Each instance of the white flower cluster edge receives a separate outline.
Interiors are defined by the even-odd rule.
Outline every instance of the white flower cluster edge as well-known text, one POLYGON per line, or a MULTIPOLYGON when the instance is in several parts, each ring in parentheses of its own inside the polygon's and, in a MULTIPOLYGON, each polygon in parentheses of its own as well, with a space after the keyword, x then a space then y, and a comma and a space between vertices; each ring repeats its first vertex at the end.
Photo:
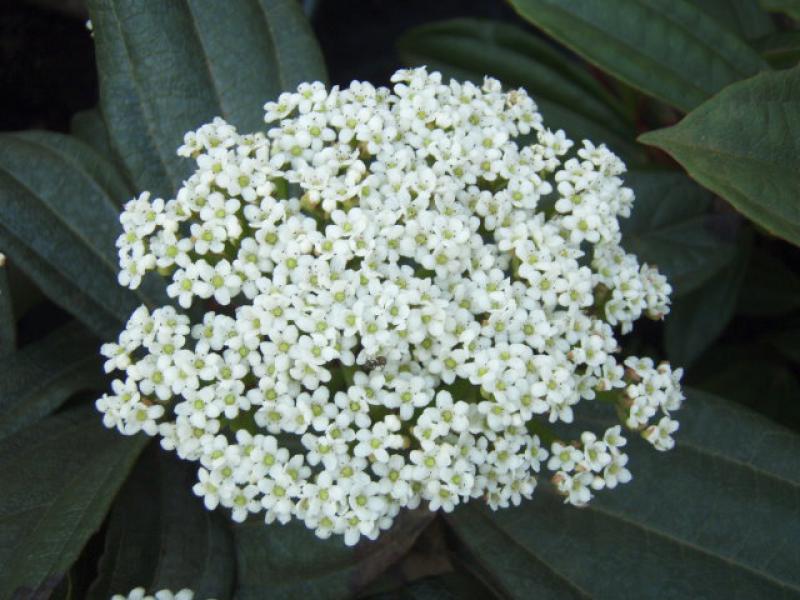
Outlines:
MULTIPOLYGON (((130 591, 127 595, 117 594, 112 595, 110 600, 194 600, 194 591, 187 588, 182 589, 177 592, 173 592, 168 589, 164 589, 157 591, 151 595, 147 594, 144 587, 137 587, 130 591)), ((215 600, 210 598, 207 600, 215 600)))
POLYGON ((522 90, 503 91, 498 81, 487 77, 482 86, 449 81, 423 68, 396 72, 392 90, 357 81, 344 89, 309 82, 265 105, 267 131, 242 135, 220 118, 187 134, 178 155, 194 159, 197 167, 172 200, 153 198, 145 192, 125 205, 119 241, 120 284, 135 289, 149 270, 168 278, 167 294, 179 305, 136 309, 117 342, 103 345, 107 370, 125 373, 96 404, 108 428, 160 437, 163 447, 199 464, 195 492, 210 510, 225 506, 237 522, 260 512, 267 523, 300 519, 322 539, 338 533, 349 546, 389 528, 400 509, 424 505, 449 512, 466 500, 482 498, 494 509, 515 505, 531 495, 544 468, 567 502, 583 506, 595 492, 631 480, 621 425, 601 431, 571 431, 576 405, 582 400, 602 403, 659 450, 671 449, 678 424, 669 415, 682 404, 681 370, 638 357, 620 358, 616 332, 626 334, 641 315, 660 320, 669 310, 670 285, 660 273, 620 247, 619 219, 630 215, 635 194, 623 185, 624 164, 603 145, 573 144, 563 132, 547 130, 533 100, 522 90))

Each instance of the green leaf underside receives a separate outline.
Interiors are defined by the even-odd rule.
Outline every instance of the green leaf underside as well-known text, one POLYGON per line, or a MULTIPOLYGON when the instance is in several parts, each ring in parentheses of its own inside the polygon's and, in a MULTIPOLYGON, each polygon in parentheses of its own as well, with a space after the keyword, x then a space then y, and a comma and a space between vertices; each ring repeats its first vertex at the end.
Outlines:
POLYGON ((508 598, 797 598, 800 594, 800 573, 796 568, 800 554, 795 540, 800 539, 800 437, 763 418, 711 395, 691 390, 686 404, 680 412, 681 429, 677 433, 677 448, 669 453, 659 453, 637 441, 629 443, 634 480, 620 489, 601 492, 584 510, 568 506, 543 483, 530 501, 517 508, 492 512, 471 503, 448 517, 459 539, 465 544, 477 569, 497 585, 508 598))
POLYGON ((10 292, 7 267, 0 267, 0 357, 3 357, 13 352, 16 346, 16 321, 10 292))
POLYGON ((322 56, 300 6, 292 0, 237 0, 223 4, 194 0, 154 3, 127 2, 120 0, 89 0, 88 6, 94 26, 100 87, 101 108, 108 124, 111 141, 137 187, 167 197, 175 192, 191 171, 191 162, 175 155, 185 133, 220 115, 245 133, 263 128, 263 104, 304 81, 326 80, 322 56))
POLYGON ((146 441, 144 436, 126 438, 103 428, 98 413, 90 406, 51 417, 0 442, 0 478, 3 482, 3 492, 0 498, 0 598, 47 596, 80 553, 87 540, 100 526, 113 499, 146 441))
POLYGON ((619 220, 623 233, 623 247, 637 256, 639 260, 658 267, 674 288, 674 298, 686 294, 698 288, 733 260, 735 254, 736 228, 735 215, 710 213, 712 195, 681 173, 664 171, 633 171, 624 175, 626 185, 634 190, 636 197, 631 217, 619 220))
POLYGON ((701 184, 723 197, 746 216, 773 233, 795 244, 800 244, 800 66, 789 70, 765 73, 732 85, 688 115, 676 126, 647 133, 639 138, 642 142, 661 148, 671 155, 701 184))
POLYGON ((5 437, 31 424, 50 413, 76 392, 83 390, 105 388, 105 382, 96 338, 87 334, 83 327, 73 322, 51 333, 41 341, 35 342, 8 356, 0 364, 0 439, 5 437))
POLYGON ((563 128, 569 135, 579 139, 590 139, 597 143, 605 143, 614 150, 626 156, 636 155, 641 152, 630 142, 632 127, 617 110, 619 102, 575 62, 542 40, 512 25, 478 19, 457 19, 421 26, 406 33, 397 44, 404 62, 410 65, 425 65, 431 70, 439 70, 447 77, 481 83, 485 75, 496 77, 507 86, 526 88, 542 111, 545 125, 552 129, 563 128))
POLYGON ((684 0, 535 0, 511 0, 511 4, 525 18, 594 64, 644 92, 684 111, 690 110, 727 85, 768 67, 754 50, 700 8, 684 0))
POLYGON ((338 535, 322 541, 301 522, 294 520, 285 525, 273 524, 266 526, 261 519, 236 526, 234 530, 237 550, 237 600, 284 599, 324 600, 352 598, 391 565, 400 559, 411 547, 416 539, 435 516, 425 508, 412 511, 401 511, 390 530, 382 532, 376 541, 363 540, 353 548, 346 547, 338 535))
POLYGON ((196 465, 181 460, 152 443, 134 469, 131 477, 122 488, 110 515, 105 551, 99 565, 98 576, 89 593, 89 599, 106 600, 114 594, 125 594, 140 585, 150 592, 162 589, 193 589, 196 598, 213 598, 224 600, 231 597, 235 571, 235 558, 231 534, 222 513, 206 511, 201 499, 192 494, 191 488, 196 480, 196 465))
POLYGON ((120 231, 118 210, 113 199, 124 194, 127 187, 112 165, 79 140, 56 133, 34 131, 0 136, 0 240, 16 264, 55 302, 72 313, 103 338, 114 336, 136 306, 147 299, 142 290, 132 293, 118 285, 115 240, 120 231))

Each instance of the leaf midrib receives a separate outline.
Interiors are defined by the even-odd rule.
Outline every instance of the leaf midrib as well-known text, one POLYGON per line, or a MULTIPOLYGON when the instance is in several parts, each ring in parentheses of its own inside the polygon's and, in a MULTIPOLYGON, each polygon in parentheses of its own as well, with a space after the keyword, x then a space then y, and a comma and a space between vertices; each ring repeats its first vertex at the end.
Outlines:
POLYGON ((133 61, 128 41, 117 10, 116 4, 117 0, 112 0, 107 3, 113 14, 113 19, 118 31, 119 38, 129 66, 131 76, 129 80, 133 85, 136 91, 139 100, 137 104, 141 107, 143 120, 147 129, 148 136, 156 150, 161 165, 164 173, 173 189, 177 189, 177 181, 181 178, 176 178, 169 163, 165 158, 164 150, 161 145, 159 136, 156 135, 154 128, 154 120, 149 111, 149 107, 136 70, 135 62, 133 61))
MULTIPOLYGON (((590 501, 583 509, 603 515, 610 519, 620 521, 632 527, 640 529, 647 533, 666 540, 671 544, 687 547, 702 554, 721 561, 733 567, 741 569, 786 589, 800 593, 800 586, 781 580, 770 574, 726 556, 719 554, 711 549, 699 545, 684 538, 680 538, 662 529, 647 524, 643 521, 629 518, 618 512, 603 508, 590 501)), ((549 491, 555 496, 555 492, 549 491)))
POLYGON ((20 179, 4 165, 0 165, 0 171, 10 178, 41 205, 60 223, 71 233, 80 240, 87 249, 89 249, 112 274, 116 275, 116 268, 107 257, 102 254, 99 249, 95 247, 84 233, 77 229, 70 223, 57 211, 53 210, 49 203, 45 201, 26 183, 20 179))
MULTIPOLYGON (((35 138, 14 133, 6 133, 7 136, 23 144, 27 144, 43 151, 64 162, 82 175, 84 180, 88 181, 91 187, 95 188, 103 199, 116 215, 119 209, 117 204, 111 199, 111 191, 106 188, 88 171, 84 168, 83 164, 75 160, 67 153, 63 153, 35 138)), ((110 167, 114 168, 112 164, 106 163, 103 167, 110 167)))
MULTIPOLYGON (((68 531, 68 535, 62 536, 62 542, 59 546, 60 550, 56 553, 50 552, 48 558, 53 556, 62 557, 65 549, 80 528, 86 527, 86 515, 90 508, 94 507, 101 492, 105 492, 109 481, 113 478, 116 465, 108 461, 97 467, 101 474, 102 479, 101 484, 95 487, 82 506, 79 518, 68 531)), ((63 500, 65 493, 59 491, 53 498, 42 515, 36 522, 33 528, 27 531, 25 537, 27 539, 35 539, 38 531, 59 502, 63 500)), ((60 490, 66 490, 72 489, 80 486, 75 482, 81 480, 86 472, 91 472, 95 466, 90 462, 85 466, 78 469, 75 473, 60 490)), ((49 565, 47 575, 53 575, 52 566, 52 561, 48 560, 49 565)), ((24 554, 16 552, 14 556, 25 558, 24 554)), ((115 459, 114 463, 118 462, 119 457, 113 455, 115 459)), ((19 561, 18 557, 12 564, 16 565, 19 561)), ((17 578, 16 569, 11 569, 17 578)), ((23 543, 22 548, 27 547, 23 543)))
MULTIPOLYGON (((645 57, 650 60, 654 60, 658 58, 642 52, 638 47, 631 45, 628 41, 609 35, 607 31, 580 17, 558 5, 547 2, 549 7, 568 18, 577 18, 584 26, 601 34, 620 46, 627 49, 635 54, 645 57)), ((563 36, 556 36, 552 31, 552 27, 546 27, 534 21, 541 28, 558 39, 561 43, 593 64, 601 68, 606 68, 595 59, 588 56, 571 42, 563 39, 563 36)), ((704 98, 708 98, 710 94, 690 80, 685 79, 679 71, 668 67, 664 70, 678 81, 697 92, 704 98)), ((641 84, 633 80, 627 75, 621 75, 614 72, 614 76, 649 95, 662 96, 661 92, 657 94, 649 90, 642 88, 641 84)), ((686 111, 688 106, 682 103, 681 109, 686 111)), ((637 70, 643 70, 637 65, 637 70)), ((524 14, 524 18, 529 19, 524 14)), ((671 105, 674 102, 670 100, 671 105)))
MULTIPOLYGON (((505 529, 498 526, 480 509, 474 509, 472 514, 477 514, 492 527, 498 531, 518 548, 544 567, 555 576, 558 580, 563 582, 567 587, 575 592, 580 596, 586 598, 592 598, 591 594, 569 578, 569 576, 556 569, 553 565, 542 557, 533 553, 533 552, 506 531, 505 529)), ((455 528, 457 535, 459 530, 455 528)))
POLYGON ((229 116, 224 106, 220 92, 217 86, 217 79, 215 78, 209 54, 205 50, 198 23, 191 6, 190 0, 182 0, 189 18, 193 36, 196 40, 201 52, 208 76, 210 82, 209 86, 214 96, 215 102, 218 106, 220 115, 224 120, 229 121, 229 116))
MULTIPOLYGON (((38 252, 31 246, 26 243, 6 227, 0 223, 0 235, 4 234, 7 238, 12 240, 42 264, 44 269, 49 271, 47 278, 53 280, 57 280, 57 284, 62 287, 69 289, 73 289, 75 293, 81 295, 89 305, 93 305, 94 309, 102 311, 109 320, 119 323, 121 320, 113 310, 118 307, 107 304, 106 299, 99 298, 86 294, 82 288, 65 277, 49 262, 38 252)), ((91 321, 83 321, 92 327, 91 321)))
MULTIPOLYGON (((83 358, 57 369, 49 369, 45 377, 37 377, 35 382, 29 386, 27 390, 18 396, 16 401, 12 400, 0 403, 0 438, 4 437, 10 433, 3 430, 10 426, 13 430, 14 417, 19 417, 18 409, 34 405, 39 406, 41 398, 36 398, 47 392, 49 388, 57 385, 67 377, 74 375, 89 376, 88 371, 84 373, 79 372, 87 367, 97 359, 93 356, 84 356, 83 358)), ((77 380, 70 388, 70 394, 81 390, 83 385, 90 385, 77 380)))

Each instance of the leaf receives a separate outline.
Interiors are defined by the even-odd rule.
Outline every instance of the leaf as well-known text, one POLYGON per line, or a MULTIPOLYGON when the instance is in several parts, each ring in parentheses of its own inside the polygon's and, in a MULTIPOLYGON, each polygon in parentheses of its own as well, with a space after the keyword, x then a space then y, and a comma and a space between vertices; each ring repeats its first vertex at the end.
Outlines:
POLYGON ((673 298, 684 295, 698 288, 733 260, 736 250, 736 215, 711 213, 712 195, 681 173, 664 171, 632 171, 625 175, 625 183, 637 194, 631 217, 620 221, 623 234, 623 247, 642 261, 659 267, 675 290, 673 298))
POLYGON ((480 581, 466 571, 458 571, 432 577, 428 577, 412 582, 401 588, 390 592, 367 595, 364 600, 485 600, 496 597, 491 591, 484 587, 480 581))
POLYGON ((754 50, 700 9, 686 0, 556 0, 511 0, 512 6, 525 18, 591 62, 627 83, 654 97, 685 111, 690 110, 727 85, 765 69, 766 65, 754 50))
POLYGON ((49 298, 73 314, 103 338, 115 337, 121 325, 137 305, 149 299, 140 288, 135 294, 117 285, 115 240, 121 229, 116 201, 127 196, 127 187, 112 165, 77 139, 57 133, 31 132, 0 135, 0 241, 12 259, 42 290, 49 298))
POLYGON ((403 57, 414 58, 415 63, 426 62, 430 59, 477 73, 482 78, 485 74, 498 77, 509 85, 522 86, 532 93, 546 97, 558 104, 569 104, 575 111, 597 121, 610 120, 610 124, 626 131, 630 124, 615 104, 615 98, 577 62, 542 39, 513 25, 482 19, 460 18, 421 25, 405 33, 397 43, 403 57))
POLYGON ((340 535, 324 540, 318 539, 302 522, 292 521, 285 525, 266 525, 260 520, 239 525, 234 528, 237 552, 237 600, 269 598, 277 600, 302 598, 308 600, 350 599, 405 554, 434 516, 429 510, 401 511, 390 530, 382 532, 376 541, 363 540, 353 548, 345 547, 340 535))
POLYGON ((736 312, 745 316, 759 317, 780 316, 800 308, 800 276, 777 257, 763 250, 752 252, 745 274, 741 292, 739 296, 736 312))
POLYGON ((672 304, 670 312, 665 319, 664 338, 665 349, 671 362, 678 366, 689 367, 701 354, 707 350, 722 333, 734 315, 739 293, 741 289, 749 250, 749 240, 745 239, 737 249, 737 253, 733 260, 706 282, 704 286, 686 295, 676 299, 672 304))
POLYGON ((106 386, 96 338, 90 336, 84 328, 73 322, 51 333, 42 340, 28 345, 6 357, 0 364, 0 439, 12 434, 49 414, 75 393, 82 390, 101 389, 106 386))
POLYGON ((544 484, 520 507, 492 512, 472 502, 448 516, 454 532, 474 558, 478 572, 500 589, 502 597, 526 599, 603 598, 659 599, 712 598, 796 598, 800 592, 800 573, 797 569, 798 550, 796 540, 800 538, 800 436, 732 403, 691 389, 681 413, 676 449, 661 454, 637 439, 629 443, 633 481, 617 489, 600 492, 584 510, 568 506, 544 484))
MULTIPOLYGON (((70 124, 70 133, 91 147, 99 154, 106 157, 111 160, 116 164, 120 161, 112 148, 107 126, 99 108, 93 108, 76 113, 72 118, 70 124)), ((121 197, 118 202, 121 204, 126 197, 121 197)))
POLYGON ((676 126, 646 133, 638 139, 644 143, 658 147, 672 155, 698 182, 723 197, 746 216, 775 234, 795 244, 800 244, 800 124, 800 66, 789 70, 764 73, 732 85, 688 115, 676 126))
POLYGON ((788 68, 796 66, 800 61, 800 31, 782 31, 759 39, 754 42, 754 46, 767 61, 775 68, 788 68))
POLYGON ((150 593, 162 589, 193 589, 196 598, 213 598, 224 600, 231 596, 235 571, 235 558, 231 533, 221 513, 207 511, 191 489, 196 480, 196 466, 182 461, 160 449, 157 444, 151 444, 138 463, 115 503, 109 519, 105 550, 99 565, 98 576, 87 596, 91 599, 106 600, 114 594, 124 594, 141 585, 150 593))
MULTIPOLYGON (((450 556, 444 520, 437 515, 417 538, 411 547, 400 560, 394 563, 360 592, 359 597, 368 597, 384 595, 388 597, 394 592, 403 597, 403 592, 418 588, 413 583, 438 581, 442 575, 449 581, 458 582, 471 579, 464 570, 456 574, 450 556)), ((469 587, 479 594, 482 590, 480 585, 473 581, 469 587)), ((419 586, 420 589, 429 590, 436 589, 441 586, 419 586)))
POLYGON ((800 364, 800 328, 797 324, 786 328, 779 332, 774 332, 766 337, 766 341, 790 360, 796 363, 800 364))
POLYGON ((16 346, 16 320, 10 292, 7 269, 4 265, 0 265, 0 358, 13 352, 16 346))
POLYGON ((111 141, 137 187, 167 197, 176 191, 191 169, 190 161, 177 158, 176 151, 186 133, 220 115, 245 133, 263 127, 263 104, 302 82, 326 79, 322 56, 299 4, 292 0, 231 0, 223 4, 194 0, 142 4, 128 0, 89 0, 88 6, 94 27, 102 111, 108 124, 111 141))
POLYGON ((797 20, 800 20, 800 0, 760 0, 760 3, 763 8, 771 12, 778 12, 783 13, 797 20))
POLYGON ((709 352, 692 368, 691 377, 692 385, 724 398, 735 401, 763 414, 784 425, 796 428, 800 425, 800 399, 795 392, 800 382, 792 371, 767 343, 751 342, 744 344, 718 344, 709 352))
POLYGON ((46 597, 62 578, 91 535, 98 530, 117 491, 122 484, 147 438, 143 436, 127 438, 103 428, 99 414, 90 406, 54 416, 0 441, 0 480, 4 483, 0 500, 0 598, 46 597))
POLYGON ((544 41, 514 26, 492 21, 464 18, 423 25, 404 34, 397 43, 403 62, 411 66, 425 65, 453 78, 481 83, 485 75, 496 77, 508 86, 525 88, 533 97, 543 114, 545 123, 550 128, 562 128, 573 137, 592 139, 599 143, 604 142, 620 153, 634 155, 642 153, 631 142, 632 126, 617 109, 619 102, 579 65, 544 41))
POLYGON ((772 33, 775 29, 769 15, 761 9, 757 0, 699 0, 696 5, 738 36, 749 41, 772 33))

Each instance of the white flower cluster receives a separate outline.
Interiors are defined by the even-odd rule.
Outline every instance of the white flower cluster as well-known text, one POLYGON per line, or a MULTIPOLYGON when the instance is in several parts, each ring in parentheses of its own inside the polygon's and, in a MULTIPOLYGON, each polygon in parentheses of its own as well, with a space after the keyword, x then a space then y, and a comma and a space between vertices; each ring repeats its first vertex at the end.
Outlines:
POLYGON ((533 101, 521 90, 506 92, 489 77, 482 87, 442 79, 421 69, 395 73, 393 90, 355 81, 346 90, 308 83, 266 105, 267 132, 243 135, 219 118, 186 136, 178 154, 195 159, 197 168, 172 200, 153 199, 146 193, 128 203, 121 218, 124 232, 118 241, 121 284, 134 288, 151 269, 170 279, 167 292, 187 314, 171 306, 136 309, 117 343, 103 346, 107 369, 126 372, 97 403, 107 425, 129 435, 139 431, 161 436, 163 447, 200 464, 195 490, 209 508, 227 507, 237 522, 262 511, 267 522, 301 519, 321 537, 342 533, 348 545, 389 527, 400 509, 425 504, 448 511, 471 498, 483 498, 494 509, 530 498, 544 464, 569 503, 584 504, 596 490, 630 480, 620 427, 577 433, 579 440, 566 444, 552 431, 572 422, 576 403, 598 396, 630 415, 624 423, 660 449, 670 448, 677 424, 668 415, 681 405, 680 371, 637 357, 618 362, 614 327, 625 333, 642 314, 659 319, 668 311, 670 288, 663 276, 621 249, 618 218, 629 216, 634 197, 619 177, 625 165, 605 147, 585 142, 577 149, 562 131, 546 130, 533 101))
POLYGON ((117 594, 113 595, 110 600, 194 600, 194 592, 188 588, 182 589, 175 593, 167 589, 163 589, 156 592, 152 595, 148 595, 144 587, 137 587, 130 591, 127 595, 117 594))

